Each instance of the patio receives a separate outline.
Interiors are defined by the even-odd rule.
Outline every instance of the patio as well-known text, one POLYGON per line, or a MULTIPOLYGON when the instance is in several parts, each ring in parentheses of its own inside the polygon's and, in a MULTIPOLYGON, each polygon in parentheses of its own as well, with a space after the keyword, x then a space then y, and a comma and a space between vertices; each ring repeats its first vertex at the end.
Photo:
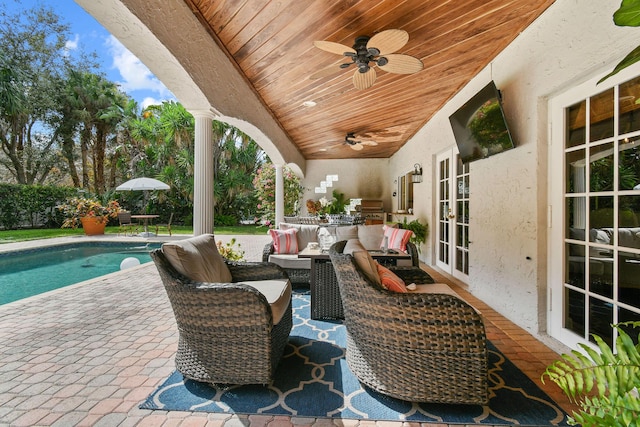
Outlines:
MULTIPOLYGON (((22 426, 39 425, 67 426, 72 425, 123 426, 203 426, 322 425, 371 426, 370 421, 310 419, 267 416, 245 416, 140 410, 137 406, 174 370, 173 357, 177 344, 174 317, 154 265, 150 263, 125 272, 120 272, 0 307, 0 425, 22 426)), ((427 270, 438 281, 446 282, 483 313, 488 337, 500 350, 538 385, 540 376, 546 366, 558 357, 555 352, 471 295, 455 281, 450 280, 433 269, 427 270)), ((260 260, 262 247, 270 238, 266 236, 235 236, 245 252, 247 260, 260 260)), ((571 406, 555 386, 547 385, 542 389, 569 412, 571 406)), ((34 241, 21 244, 3 245, 3 250, 40 244, 34 241)), ((398 425, 402 423, 379 422, 375 425, 398 425)), ((221 240, 227 241, 233 236, 221 236, 221 240)))

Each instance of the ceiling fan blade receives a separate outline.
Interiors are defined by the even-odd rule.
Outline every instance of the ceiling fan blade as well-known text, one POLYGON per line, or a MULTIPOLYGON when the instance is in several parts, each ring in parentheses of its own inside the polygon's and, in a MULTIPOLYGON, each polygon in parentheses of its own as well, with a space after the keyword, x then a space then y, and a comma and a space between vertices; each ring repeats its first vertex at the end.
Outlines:
POLYGON ((366 89, 372 86, 376 79, 376 72, 373 68, 369 68, 368 72, 362 73, 357 68, 353 76, 353 83, 355 88, 361 90, 366 89))
POLYGON ((379 144, 375 141, 371 140, 362 140, 361 143, 363 145, 376 146, 379 144))
POLYGON ((340 55, 344 55, 345 52, 354 53, 355 55, 356 51, 352 48, 347 46, 339 43, 327 41, 314 41, 314 46, 322 50, 340 55))
POLYGON ((408 55, 400 54, 390 54, 383 56, 388 59, 388 63, 384 65, 378 65, 379 68, 387 72, 401 74, 412 74, 421 71, 424 66, 420 59, 408 55))
POLYGON ((363 146, 361 143, 356 143, 348 146, 351 146, 349 147, 356 151, 360 151, 363 150, 364 147, 363 146))
POLYGON ((380 52, 381 55, 395 52, 402 48, 409 41, 409 36, 406 31, 397 29, 389 29, 376 34, 368 41, 367 48, 377 48, 380 52))
POLYGON ((313 80, 331 76, 340 72, 344 68, 341 68, 342 62, 343 61, 333 64, 330 66, 319 70, 309 76, 309 79, 313 80))

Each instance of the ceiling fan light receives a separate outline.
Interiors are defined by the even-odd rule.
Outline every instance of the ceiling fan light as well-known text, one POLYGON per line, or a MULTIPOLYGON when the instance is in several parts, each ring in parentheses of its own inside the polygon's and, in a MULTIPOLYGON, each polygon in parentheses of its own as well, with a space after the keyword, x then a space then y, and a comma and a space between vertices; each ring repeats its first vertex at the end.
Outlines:
POLYGON ((380 55, 380 51, 376 48, 374 47, 370 47, 372 48, 368 48, 367 51, 370 56, 376 56, 380 55))
POLYGON ((388 64, 388 59, 384 57, 379 57, 376 62, 378 65, 379 66, 384 66, 388 64))

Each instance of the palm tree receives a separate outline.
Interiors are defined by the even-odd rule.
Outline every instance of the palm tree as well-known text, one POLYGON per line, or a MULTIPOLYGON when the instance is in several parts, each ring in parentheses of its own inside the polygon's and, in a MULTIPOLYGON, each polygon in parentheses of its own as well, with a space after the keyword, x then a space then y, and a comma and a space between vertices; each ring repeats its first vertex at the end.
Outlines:
POLYGON ((93 190, 100 195, 106 191, 104 175, 105 163, 105 155, 107 148, 107 142, 111 135, 115 134, 122 117, 114 113, 113 108, 117 106, 123 109, 129 99, 117 89, 117 85, 101 76, 90 72, 71 70, 70 77, 72 88, 70 93, 80 125, 80 140, 82 171, 82 188, 90 188, 90 176, 93 176, 93 190))

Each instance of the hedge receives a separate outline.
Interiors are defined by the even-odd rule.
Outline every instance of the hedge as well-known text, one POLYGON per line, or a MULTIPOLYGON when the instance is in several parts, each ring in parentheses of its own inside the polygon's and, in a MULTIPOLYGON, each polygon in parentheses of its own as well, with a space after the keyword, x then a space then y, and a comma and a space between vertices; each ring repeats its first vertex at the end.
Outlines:
POLYGON ((54 228, 62 226, 63 218, 55 207, 69 197, 79 195, 79 190, 71 187, 43 186, 38 185, 0 184, 0 229, 33 228, 39 227, 54 228))

